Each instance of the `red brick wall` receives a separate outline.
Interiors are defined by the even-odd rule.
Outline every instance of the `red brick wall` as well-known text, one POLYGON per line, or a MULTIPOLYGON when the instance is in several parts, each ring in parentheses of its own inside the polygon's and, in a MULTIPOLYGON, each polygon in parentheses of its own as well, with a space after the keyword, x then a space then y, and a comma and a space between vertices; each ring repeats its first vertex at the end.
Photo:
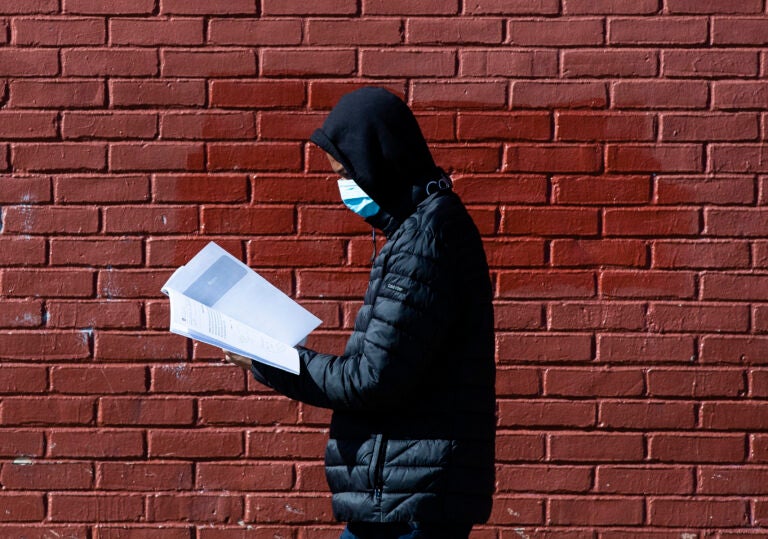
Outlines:
POLYGON ((0 0, 0 208, 0 537, 39 537, 191 539, 245 538, 328 539, 337 536, 321 468, 328 413, 282 399, 219 361, 220 353, 167 333, 167 303, 158 290, 174 268, 211 239, 242 258, 325 320, 311 344, 328 352, 341 350, 364 287, 371 248, 369 229, 341 205, 323 156, 305 141, 340 95, 362 84, 381 84, 405 96, 417 113, 438 160, 449 171, 485 236, 496 290, 498 341, 498 490, 492 519, 473 539, 560 538, 594 539, 767 537, 768 531, 768 240, 768 115, 768 17, 760 0, 0 0))

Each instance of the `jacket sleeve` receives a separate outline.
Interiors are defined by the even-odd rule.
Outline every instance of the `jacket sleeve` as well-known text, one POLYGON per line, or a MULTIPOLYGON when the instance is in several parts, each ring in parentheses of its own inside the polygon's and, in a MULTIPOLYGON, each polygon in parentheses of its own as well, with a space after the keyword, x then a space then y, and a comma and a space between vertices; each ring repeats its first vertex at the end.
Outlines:
POLYGON ((455 317, 455 306, 453 301, 450 252, 430 233, 422 231, 409 241, 393 245, 379 284, 371 300, 371 318, 365 329, 360 354, 338 356, 325 354, 299 347, 301 371, 299 376, 254 363, 251 370, 256 379, 288 397, 320 407, 351 410, 376 410, 407 404, 408 396, 417 390, 435 363, 435 352, 437 340, 449 338, 451 320, 455 317))

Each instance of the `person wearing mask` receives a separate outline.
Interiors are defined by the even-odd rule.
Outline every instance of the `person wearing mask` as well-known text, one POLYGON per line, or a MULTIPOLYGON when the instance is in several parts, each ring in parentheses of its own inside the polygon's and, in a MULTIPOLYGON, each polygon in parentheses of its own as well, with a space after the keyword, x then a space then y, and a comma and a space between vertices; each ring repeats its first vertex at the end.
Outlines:
POLYGON ((373 261, 368 286, 343 355, 325 354, 298 345, 301 364, 299 376, 227 352, 224 359, 249 370, 258 381, 289 398, 333 411, 325 457, 326 473, 335 519, 347 523, 341 539, 466 539, 473 525, 489 519, 494 489, 495 401, 495 374, 492 287, 480 234, 444 171, 436 165, 412 111, 400 98, 382 88, 365 87, 343 96, 310 140, 325 151, 339 180, 341 198, 349 208, 385 234, 387 241, 373 261))

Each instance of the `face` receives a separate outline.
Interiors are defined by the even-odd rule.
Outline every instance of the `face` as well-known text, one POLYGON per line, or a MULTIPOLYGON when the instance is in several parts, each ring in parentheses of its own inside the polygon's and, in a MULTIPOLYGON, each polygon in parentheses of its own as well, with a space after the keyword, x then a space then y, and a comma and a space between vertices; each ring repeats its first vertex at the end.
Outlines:
POLYGON ((349 176, 343 165, 336 160, 332 155, 326 152, 326 155, 328 159, 332 169, 335 173, 344 178, 348 178, 349 176))

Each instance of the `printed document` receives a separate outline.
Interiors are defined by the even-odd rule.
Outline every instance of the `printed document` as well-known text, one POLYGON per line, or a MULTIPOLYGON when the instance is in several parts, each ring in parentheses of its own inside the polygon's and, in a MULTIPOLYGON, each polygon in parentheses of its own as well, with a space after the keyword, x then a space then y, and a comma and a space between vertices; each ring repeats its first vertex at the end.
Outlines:
POLYGON ((161 289, 170 298, 170 331, 218 347, 299 375, 299 356, 295 347, 322 321, 305 309, 243 263, 212 241, 185 265, 178 268, 161 289))

